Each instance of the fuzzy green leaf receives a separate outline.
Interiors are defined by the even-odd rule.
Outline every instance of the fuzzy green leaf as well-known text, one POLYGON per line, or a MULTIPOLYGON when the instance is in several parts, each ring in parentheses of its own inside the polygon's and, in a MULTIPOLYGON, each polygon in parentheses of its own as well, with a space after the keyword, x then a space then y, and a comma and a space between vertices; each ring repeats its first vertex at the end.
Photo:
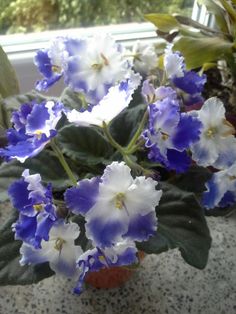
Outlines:
POLYGON ((138 244, 138 248, 149 254, 152 253, 158 254, 169 249, 177 248, 179 249, 184 260, 189 264, 199 269, 203 269, 206 265, 208 258, 208 254, 211 244, 211 239, 203 211, 196 199, 194 194, 183 191, 169 184, 162 184, 161 188, 162 188, 164 192, 159 205, 157 208, 158 226, 158 230, 155 236, 150 238, 148 241, 138 244))
POLYGON ((123 146, 127 145, 133 136, 137 129, 145 111, 147 106, 142 104, 138 105, 138 106, 126 109, 117 116, 111 123, 110 127, 110 131, 115 140, 121 145, 123 146))
POLYGON ((36 173, 40 173, 41 177, 44 182, 51 182, 54 189, 61 189, 70 185, 70 183, 64 170, 55 156, 52 152, 45 150, 36 157, 31 159, 26 160, 23 164, 17 161, 12 161, 8 163, 3 163, 0 167, 0 201, 4 201, 4 200, 8 199, 7 191, 10 184, 15 180, 19 179, 24 169, 29 169, 32 174, 36 173))
POLYGON ((174 179, 170 182, 179 188, 188 192, 191 192, 199 195, 200 194, 206 190, 205 183, 210 179, 212 175, 211 171, 206 168, 195 165, 194 165, 190 167, 188 171, 182 174, 176 175, 174 179))
POLYGON ((169 14, 164 14, 154 13, 152 14, 147 14, 146 13, 145 18, 156 26, 160 31, 165 32, 169 32, 173 30, 174 29, 179 29, 181 26, 175 17, 169 14))
POLYGON ((84 97, 82 93, 75 92, 71 89, 67 87, 68 88, 65 88, 60 98, 60 99, 65 106, 71 109, 75 109, 78 110, 85 106, 85 108, 88 104, 84 97))
POLYGON ((226 41, 219 37, 214 37, 210 38, 204 37, 200 38, 186 37, 180 37, 178 41, 174 45, 174 49, 180 51, 184 57, 186 62, 187 68, 192 69, 200 67, 207 62, 214 62, 214 61, 226 58, 228 54, 232 54, 233 43, 226 41))
POLYGON ((220 1, 227 13, 230 17, 234 25, 235 28, 236 18, 236 11, 234 7, 232 6, 231 5, 228 1, 224 0, 222 0, 220 1))
POLYGON ((113 152, 112 147, 102 134, 96 128, 92 127, 77 127, 72 125, 68 125, 60 129, 58 136, 58 141, 64 153, 74 160, 86 165, 94 165, 105 162, 110 157, 113 152))
POLYGON ((0 95, 4 98, 14 95, 19 94, 19 88, 18 83, 15 72, 6 54, 0 45, 0 95))

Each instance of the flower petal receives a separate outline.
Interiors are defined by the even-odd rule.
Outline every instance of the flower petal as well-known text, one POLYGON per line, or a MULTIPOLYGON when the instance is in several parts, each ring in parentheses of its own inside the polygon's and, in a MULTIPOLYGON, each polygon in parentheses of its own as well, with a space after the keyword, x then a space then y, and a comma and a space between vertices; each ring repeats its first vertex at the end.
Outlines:
POLYGON ((67 189, 64 195, 64 197, 66 204, 71 211, 76 214, 82 214, 82 215, 86 214, 89 209, 95 204, 97 195, 98 195, 98 188, 100 179, 95 177, 89 180, 90 179, 85 179, 78 182, 78 186, 67 189))

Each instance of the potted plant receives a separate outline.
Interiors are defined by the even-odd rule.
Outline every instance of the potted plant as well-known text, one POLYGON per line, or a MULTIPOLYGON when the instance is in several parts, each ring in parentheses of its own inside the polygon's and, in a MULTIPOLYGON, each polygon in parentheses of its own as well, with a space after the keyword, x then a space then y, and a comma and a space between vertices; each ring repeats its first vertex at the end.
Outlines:
MULTIPOLYGON (((235 202, 235 185, 236 181, 235 166, 236 141, 233 135, 234 128, 225 118, 225 110, 222 102, 214 97, 205 101, 201 96, 207 76, 187 69, 183 56, 168 45, 162 58, 158 57, 153 46, 138 41, 131 50, 125 48, 108 35, 89 38, 77 38, 63 37, 55 38, 48 47, 37 52, 34 61, 43 77, 34 85, 37 91, 23 95, 15 95, 19 91, 3 80, 0 86, 7 138, 7 142, 0 150, 0 154, 4 160, 0 168, 1 195, 3 200, 9 197, 13 208, 12 215, 0 231, 0 284, 32 284, 55 274, 61 274, 74 279, 74 292, 80 294, 83 290, 85 281, 91 279, 91 274, 103 273, 107 277, 110 270, 118 267, 129 271, 140 264, 140 254, 157 254, 175 248, 179 249, 184 260, 192 266, 202 269, 206 266, 211 240, 205 217, 205 210, 217 206, 228 206, 235 202), (44 92, 60 80, 64 80, 66 87, 60 97, 49 97, 44 92), (197 103, 203 103, 200 110, 187 109, 197 103), (213 174, 209 167, 218 168, 219 172, 213 174), (6 117, 10 114, 10 124, 6 117), (8 92, 4 94, 4 86, 8 92)), ((4 63, 11 78, 10 83, 15 82, 14 74, 4 54, 4 63)))

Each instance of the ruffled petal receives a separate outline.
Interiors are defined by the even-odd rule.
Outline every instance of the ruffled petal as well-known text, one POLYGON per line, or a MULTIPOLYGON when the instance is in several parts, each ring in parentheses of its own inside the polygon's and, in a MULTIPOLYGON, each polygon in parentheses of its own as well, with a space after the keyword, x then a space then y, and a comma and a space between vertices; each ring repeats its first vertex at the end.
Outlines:
POLYGON ((83 126, 95 125, 102 126, 103 122, 108 123, 114 118, 122 111, 128 106, 132 98, 132 94, 139 84, 141 79, 139 75, 134 76, 136 77, 128 81, 126 88, 123 82, 119 85, 111 87, 106 95, 100 102, 89 111, 80 112, 74 109, 71 111, 66 113, 67 118, 69 122, 76 124, 74 125, 83 126))
POLYGON ((87 223, 86 224, 86 234, 89 239, 93 242, 95 246, 102 247, 109 247, 122 240, 122 235, 126 233, 128 229, 129 217, 124 209, 121 210, 109 204, 100 202, 95 205, 89 212, 86 216, 87 223))
POLYGON ((73 213, 85 215, 90 208, 95 204, 98 193, 99 181, 101 180, 98 178, 94 178, 90 179, 85 179, 78 182, 78 186, 67 189, 64 195, 64 198, 67 206, 73 213))
POLYGON ((196 73, 197 72, 191 71, 189 71, 184 73, 184 76, 178 77, 174 77, 173 79, 173 83, 174 83, 176 87, 181 89, 185 92, 192 95, 196 94, 201 93, 203 89, 207 79, 206 80, 206 75, 204 74, 201 76, 196 73))
POLYGON ((16 181, 11 184, 8 190, 8 193, 9 195, 14 208, 15 208, 20 211, 20 210, 24 208, 30 204, 28 187, 28 183, 26 182, 22 179, 16 181))
POLYGON ((177 128, 175 133, 172 138, 173 146, 178 150, 182 151, 185 149, 189 148, 190 145, 198 140, 199 140, 202 126, 202 124, 198 119, 186 114, 181 114, 181 117, 177 128))
POLYGON ((129 224, 128 232, 124 235, 124 238, 130 239, 136 241, 143 241, 148 240, 148 238, 154 235, 156 230, 157 230, 157 219, 155 211, 153 211, 148 214, 144 216, 142 215, 136 215, 131 218, 129 224))
POLYGON ((20 254, 22 255, 20 260, 20 264, 23 266, 24 265, 36 264, 40 264, 48 261, 49 251, 43 251, 40 249, 36 249, 30 245, 25 243, 23 243, 20 249, 20 254))
POLYGON ((19 215, 19 219, 12 225, 13 230, 15 233, 15 239, 24 241, 25 242, 36 247, 40 247, 40 245, 39 243, 35 241, 35 235, 37 228, 37 218, 35 217, 30 217, 23 215, 19 215))
POLYGON ((170 149, 167 152, 167 158, 168 162, 166 164, 167 168, 171 170, 175 170, 177 173, 181 173, 186 172, 191 164, 192 161, 189 155, 188 155, 186 151, 181 152, 176 150, 170 149))

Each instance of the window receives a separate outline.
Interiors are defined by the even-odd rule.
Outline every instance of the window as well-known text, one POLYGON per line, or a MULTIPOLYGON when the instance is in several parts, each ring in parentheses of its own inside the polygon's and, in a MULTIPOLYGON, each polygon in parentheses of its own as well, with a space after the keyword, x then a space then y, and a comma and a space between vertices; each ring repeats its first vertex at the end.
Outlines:
POLYGON ((171 13, 173 12, 191 15, 192 10, 193 0, 167 0, 163 1, 151 0, 122 0, 118 1, 110 0, 40 0, 1 0, 0 5, 0 33, 4 34, 17 33, 35 32, 49 30, 95 26, 100 25, 123 24, 123 23, 142 22, 144 21, 143 15, 146 13, 156 12, 163 13, 171 13))

